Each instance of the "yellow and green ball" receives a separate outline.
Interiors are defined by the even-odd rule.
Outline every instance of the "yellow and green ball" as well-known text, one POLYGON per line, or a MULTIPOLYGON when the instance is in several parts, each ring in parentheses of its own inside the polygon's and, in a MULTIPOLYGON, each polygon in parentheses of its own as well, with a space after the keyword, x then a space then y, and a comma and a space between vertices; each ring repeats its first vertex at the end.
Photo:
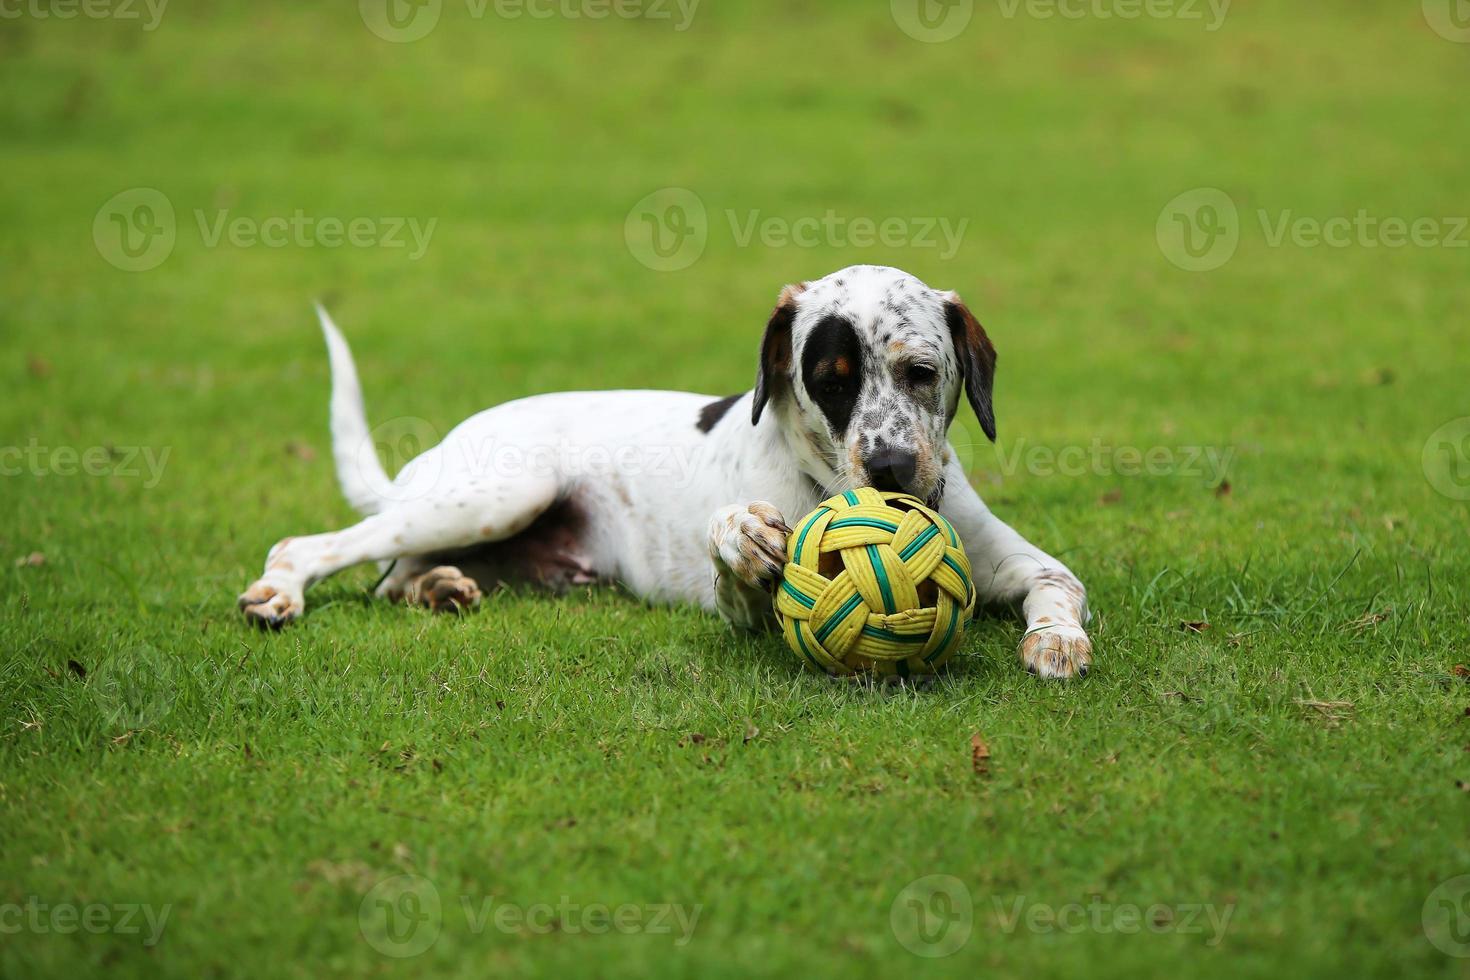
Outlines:
POLYGON ((961 646, 965 624, 974 611, 976 596, 970 565, 952 525, 914 496, 863 488, 831 497, 794 526, 787 543, 787 561, 776 594, 776 614, 788 644, 813 668, 834 675, 858 674, 899 675, 933 673, 961 646))

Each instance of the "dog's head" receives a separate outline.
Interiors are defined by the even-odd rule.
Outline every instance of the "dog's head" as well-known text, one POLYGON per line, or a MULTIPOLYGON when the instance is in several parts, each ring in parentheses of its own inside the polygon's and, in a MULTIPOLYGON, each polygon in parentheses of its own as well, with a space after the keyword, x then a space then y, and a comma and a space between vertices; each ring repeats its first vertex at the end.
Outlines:
POLYGON ((947 433, 964 389, 987 437, 996 438, 991 396, 997 355, 983 328, 955 293, 936 291, 902 270, 874 266, 853 266, 814 282, 786 287, 765 331, 753 404, 753 421, 758 423, 768 408, 776 413, 809 476, 831 493, 864 485, 907 492, 936 504, 942 495, 947 433))

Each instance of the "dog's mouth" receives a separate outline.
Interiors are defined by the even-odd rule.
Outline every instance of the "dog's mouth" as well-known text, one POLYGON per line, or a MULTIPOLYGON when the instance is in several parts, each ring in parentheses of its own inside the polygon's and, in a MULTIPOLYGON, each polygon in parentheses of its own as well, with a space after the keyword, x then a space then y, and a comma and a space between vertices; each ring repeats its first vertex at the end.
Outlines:
POLYGON ((936 482, 934 488, 924 499, 926 506, 933 510, 938 510, 944 496, 946 480, 942 475, 936 482))
POLYGON ((840 479, 834 484, 828 484, 814 479, 810 480, 823 499, 838 495, 846 490, 862 486, 873 486, 883 492, 901 492, 921 500, 928 508, 937 510, 945 494, 946 479, 941 475, 926 493, 922 487, 911 486, 907 487, 890 487, 876 486, 868 477, 840 479))

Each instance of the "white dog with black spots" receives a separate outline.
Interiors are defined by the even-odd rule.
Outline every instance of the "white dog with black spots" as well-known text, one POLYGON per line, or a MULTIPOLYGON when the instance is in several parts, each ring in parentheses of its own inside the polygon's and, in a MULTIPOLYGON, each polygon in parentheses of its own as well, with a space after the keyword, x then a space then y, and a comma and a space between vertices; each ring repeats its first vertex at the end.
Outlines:
POLYGON ((982 602, 1021 602, 1027 624, 1019 651, 1024 667, 1043 677, 1085 676, 1092 659, 1085 589, 1068 569, 993 515, 970 484, 946 436, 964 393, 989 439, 996 438, 992 394, 997 354, 984 330, 956 293, 937 291, 896 268, 857 266, 783 290, 765 331, 754 390, 727 398, 679 392, 621 391, 544 394, 504 404, 472 416, 390 479, 377 458, 349 348, 324 311, 319 311, 332 365, 331 419, 336 466, 344 494, 365 519, 343 530, 282 540, 269 552, 264 573, 238 600, 249 621, 276 629, 302 614, 307 587, 353 564, 377 561, 384 571, 378 594, 452 612, 474 607, 483 592, 504 583, 528 582, 556 589, 614 580, 646 600, 698 603, 743 628, 760 628, 772 622, 771 592, 784 563, 788 519, 799 518, 831 495, 860 486, 911 493, 938 509, 961 534, 982 602))

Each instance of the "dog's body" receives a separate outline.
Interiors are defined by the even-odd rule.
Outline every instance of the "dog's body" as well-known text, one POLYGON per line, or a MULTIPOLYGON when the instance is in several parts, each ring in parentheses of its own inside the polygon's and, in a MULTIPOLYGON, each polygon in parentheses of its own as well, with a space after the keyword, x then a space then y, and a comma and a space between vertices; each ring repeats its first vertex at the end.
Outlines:
POLYGON ((457 611, 500 582, 528 581, 557 588, 603 580, 619 582, 646 600, 699 603, 742 627, 755 628, 770 621, 769 589, 782 567, 788 519, 803 515, 832 493, 867 483, 914 493, 937 506, 961 534, 984 600, 1023 600, 1028 626, 1021 653, 1027 668, 1046 676, 1085 674, 1091 661, 1085 594, 1072 574, 992 515, 971 487, 945 436, 964 384, 986 433, 995 437, 989 396, 995 354, 979 325, 953 294, 937 293, 898 270, 857 266, 808 285, 787 288, 767 328, 755 390, 725 399, 686 393, 638 391, 549 394, 507 403, 471 417, 390 480, 378 462, 347 343, 322 312, 333 372, 332 429, 338 475, 348 500, 366 516, 361 523, 339 532, 286 539, 271 550, 264 574, 239 600, 249 620, 276 628, 303 612, 306 587, 344 568, 375 560, 387 569, 378 594, 457 611))

